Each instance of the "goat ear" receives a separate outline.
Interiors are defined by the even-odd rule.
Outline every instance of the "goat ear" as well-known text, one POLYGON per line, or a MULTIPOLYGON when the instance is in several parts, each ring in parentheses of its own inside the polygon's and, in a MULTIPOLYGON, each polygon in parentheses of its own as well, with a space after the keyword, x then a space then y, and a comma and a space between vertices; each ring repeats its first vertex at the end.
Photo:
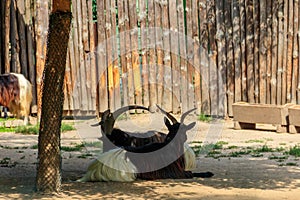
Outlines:
POLYGON ((194 128, 194 127, 196 124, 196 122, 193 122, 188 125, 187 126, 187 130, 189 130, 193 128, 194 128))
POLYGON ((164 121, 166 126, 167 126, 168 129, 170 129, 172 125, 171 124, 169 120, 165 117, 164 116, 164 121))

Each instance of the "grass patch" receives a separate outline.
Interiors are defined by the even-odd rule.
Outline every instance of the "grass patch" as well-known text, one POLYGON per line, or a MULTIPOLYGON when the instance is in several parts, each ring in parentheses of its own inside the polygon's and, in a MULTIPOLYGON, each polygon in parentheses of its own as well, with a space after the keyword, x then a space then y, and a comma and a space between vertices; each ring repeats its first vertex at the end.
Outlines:
POLYGON ((14 132, 15 130, 15 128, 9 127, 5 127, 1 126, 0 128, 0 132, 14 132))
POLYGON ((102 148, 103 145, 102 142, 98 141, 96 142, 84 142, 82 145, 85 147, 89 147, 102 148))
POLYGON ((30 149, 38 149, 38 144, 31 146, 30 149))
POLYGON ((94 155, 87 153, 89 154, 84 154, 77 157, 77 158, 81 158, 86 159, 84 158, 92 157, 94 155))
POLYGON ((246 143, 264 143, 264 141, 262 140, 254 139, 256 140, 250 140, 244 142, 246 143))
POLYGON ((71 152, 76 151, 80 151, 84 146, 84 144, 77 144, 77 145, 73 147, 67 146, 62 146, 61 149, 62 151, 71 152))
POLYGON ((289 151, 286 152, 286 154, 291 155, 296 157, 300 157, 300 146, 298 145, 295 146, 290 148, 289 151))
POLYGON ((266 145, 263 145, 262 147, 255 149, 253 149, 253 152, 258 153, 275 152, 274 151, 274 150, 266 145))
MULTIPOLYGON (((19 126, 15 128, 14 127, 14 131, 17 133, 20 133, 26 135, 35 135, 39 134, 39 125, 35 125, 33 126, 19 126)), ((65 132, 69 131, 76 130, 73 125, 71 125, 66 123, 62 123, 61 126, 61 132, 65 132)))
POLYGON ((228 149, 237 149, 238 147, 239 146, 231 145, 233 146, 229 146, 228 149))
POLYGON ((209 116, 202 113, 202 115, 201 113, 198 117, 198 120, 204 122, 211 122, 212 121, 212 117, 209 116))

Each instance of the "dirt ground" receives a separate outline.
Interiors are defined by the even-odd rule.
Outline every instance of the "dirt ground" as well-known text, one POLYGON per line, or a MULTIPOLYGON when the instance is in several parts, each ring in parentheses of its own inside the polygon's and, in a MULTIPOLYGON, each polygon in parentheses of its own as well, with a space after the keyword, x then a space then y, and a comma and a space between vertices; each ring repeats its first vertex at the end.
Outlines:
MULTIPOLYGON (((284 156, 283 152, 264 152, 257 156, 246 154, 238 157, 230 156, 215 158, 207 156, 207 152, 199 153, 196 172, 212 171, 215 175, 211 178, 206 179, 198 178, 183 180, 175 180, 137 181, 129 183, 105 182, 81 183, 73 182, 84 174, 88 165, 96 156, 99 146, 87 145, 80 151, 62 151, 62 173, 63 177, 61 194, 49 195, 38 194, 34 192, 36 171, 37 155, 36 145, 39 137, 35 135, 24 135, 13 133, 0 133, 0 199, 218 199, 222 200, 233 199, 282 199, 299 199, 300 193, 300 162, 298 158, 292 156, 279 160, 269 158, 273 156, 284 156)), ((197 122, 197 126, 189 134, 189 141, 203 141, 202 145, 220 141, 224 144, 223 151, 228 154, 232 151, 240 151, 246 149, 255 149, 265 145, 271 148, 282 148, 287 149, 300 144, 300 135, 284 133, 279 134, 275 132, 275 127, 270 125, 259 125, 257 130, 234 130, 232 120, 226 120, 212 123, 197 122)), ((79 120, 74 121, 77 130, 68 132, 62 134, 62 146, 72 146, 85 142, 85 144, 97 144, 100 133, 99 128, 89 126, 95 123, 95 119, 79 120)), ((141 129, 145 130, 152 129, 165 131, 162 118, 155 119, 146 115, 131 116, 130 119, 118 121, 118 126, 124 129, 141 129)), ((195 120, 191 116, 188 120, 195 120)))

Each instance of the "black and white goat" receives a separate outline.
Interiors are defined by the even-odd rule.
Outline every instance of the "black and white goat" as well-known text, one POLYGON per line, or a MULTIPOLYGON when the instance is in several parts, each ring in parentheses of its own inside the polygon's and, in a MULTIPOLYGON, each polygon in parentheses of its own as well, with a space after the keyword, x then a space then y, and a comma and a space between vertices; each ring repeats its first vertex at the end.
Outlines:
MULTIPOLYGON (((181 178, 204 177, 210 177, 214 175, 210 172, 202 173, 193 173, 186 168, 187 159, 195 159, 194 155, 191 158, 184 155, 184 151, 186 146, 185 143, 187 139, 187 131, 191 129, 195 126, 195 122, 188 125, 183 124, 184 119, 192 110, 183 114, 180 123, 173 117, 171 117, 172 124, 165 116, 165 124, 168 128, 169 132, 163 142, 150 143, 139 147, 129 146, 125 146, 122 148, 115 148, 102 154, 88 167, 88 171, 83 178, 79 179, 78 182, 95 181, 117 181, 124 182, 133 181, 137 179, 151 180, 156 179, 174 178, 175 179, 181 178)), ((172 115, 168 114, 169 118, 172 115)))
MULTIPOLYGON (((21 74, 13 73, 7 73, 9 74, 4 74, 0 75, 0 105, 5 107, 9 109, 16 117, 21 118, 19 117, 24 117, 24 125, 28 125, 30 111, 30 107, 32 100, 32 86, 30 82, 21 74)), ((6 117, 7 116, 6 111, 5 112, 4 116, 6 117)))

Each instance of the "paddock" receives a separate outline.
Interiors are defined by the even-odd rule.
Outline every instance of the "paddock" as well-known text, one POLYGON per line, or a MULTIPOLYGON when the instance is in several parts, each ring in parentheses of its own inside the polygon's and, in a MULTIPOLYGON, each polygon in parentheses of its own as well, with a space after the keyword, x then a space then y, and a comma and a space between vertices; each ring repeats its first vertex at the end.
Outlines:
MULTIPOLYGON (((99 127, 91 127, 90 125, 96 123, 96 119, 64 121, 66 123, 72 122, 77 130, 62 133, 62 173, 63 177, 61 194, 56 195, 54 199, 93 199, 97 198, 110 199, 238 199, 297 199, 300 194, 299 188, 300 172, 300 162, 298 158, 291 155, 286 156, 279 148, 288 149, 300 144, 299 134, 276 133, 276 127, 271 125, 259 124, 255 130, 234 130, 234 121, 226 120, 219 123, 213 122, 209 123, 198 121, 196 126, 189 134, 189 141, 193 141, 195 145, 213 142, 223 147, 214 149, 213 153, 204 152, 198 155, 196 171, 210 171, 214 173, 214 177, 207 179, 196 178, 175 180, 171 179, 151 181, 136 181, 132 183, 102 182, 79 183, 73 182, 84 174, 88 165, 95 157, 101 147, 98 141, 99 134, 99 127), (275 150, 272 152, 258 152, 264 146, 275 150), (86 143, 79 150, 75 148, 82 142, 86 143), (73 151, 68 151, 67 147, 74 147, 73 151), (248 149, 253 152, 241 154, 248 149), (256 149, 258 153, 253 153, 256 149)), ((38 199, 42 197, 45 199, 54 197, 40 196, 34 192, 36 169, 37 146, 38 135, 24 135, 16 133, 1 132, 0 137, 0 185, 0 199, 38 199)), ((117 125, 125 131, 129 122, 137 129, 148 129, 146 123, 152 120, 151 116, 144 114, 142 115, 130 115, 130 121, 123 119, 117 121, 117 125)), ((159 118, 151 127, 156 130, 166 131, 163 125, 163 120, 159 118)), ((195 119, 189 115, 187 122, 195 119)))

